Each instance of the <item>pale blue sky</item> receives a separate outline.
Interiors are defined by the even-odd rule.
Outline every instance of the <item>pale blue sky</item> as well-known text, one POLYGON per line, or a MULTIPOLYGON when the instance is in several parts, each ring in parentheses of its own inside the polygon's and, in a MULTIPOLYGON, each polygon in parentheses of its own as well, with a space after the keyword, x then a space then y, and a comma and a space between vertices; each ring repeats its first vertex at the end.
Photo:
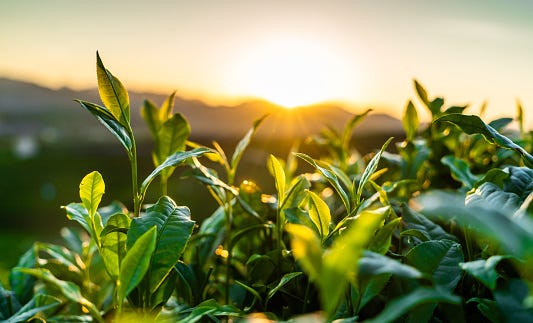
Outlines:
POLYGON ((283 1, 144 1, 1 0, 0 5, 0 76, 29 80, 53 87, 69 86, 79 88, 95 86, 95 51, 99 50, 106 66, 130 88, 156 90, 165 93, 175 90, 187 97, 207 95, 212 102, 238 96, 276 96, 285 90, 297 96, 305 96, 306 90, 297 87, 303 85, 317 96, 308 99, 349 101, 355 106, 384 107, 399 116, 407 99, 414 96, 411 79, 418 78, 427 88, 429 93, 443 95, 453 104, 472 103, 472 113, 476 113, 483 100, 489 100, 489 117, 515 115, 515 99, 520 97, 529 120, 533 120, 533 3, 528 1, 283 1), (306 74, 301 81, 295 73, 306 74))

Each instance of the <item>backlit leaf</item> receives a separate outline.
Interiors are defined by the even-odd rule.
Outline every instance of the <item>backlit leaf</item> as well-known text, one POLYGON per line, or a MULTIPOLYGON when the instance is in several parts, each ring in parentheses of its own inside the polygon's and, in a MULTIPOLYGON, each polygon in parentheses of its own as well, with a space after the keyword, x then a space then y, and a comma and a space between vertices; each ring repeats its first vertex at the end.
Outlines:
POLYGON ((97 68, 98 90, 102 101, 107 108, 119 122, 121 125, 125 126, 129 123, 130 117, 130 112, 129 97, 127 91, 120 81, 120 80, 113 76, 105 67, 97 51, 97 68))
POLYGON ((118 213, 110 217, 106 225, 101 233, 101 249, 100 253, 103 259, 107 271, 113 280, 117 280, 119 276, 121 262, 126 254, 126 248, 127 230, 130 225, 130 219, 127 215, 118 213))
POLYGON ((93 171, 85 176, 82 180, 79 186, 79 191, 80 197, 84 206, 89 212, 90 217, 93 217, 96 212, 99 205, 102 197, 105 191, 105 184, 101 174, 97 171, 93 171))
POLYGON ((416 109, 410 100, 407 105, 402 119, 402 123, 404 130, 406 134, 406 139, 409 141, 413 141, 415 137, 418 130, 419 124, 419 120, 418 115, 416 109))
POLYGON ((329 233, 329 227, 331 220, 331 214, 328 205, 315 193, 309 190, 308 189, 307 193, 309 197, 309 215, 311 219, 319 230, 319 233, 322 239, 325 239, 329 233))

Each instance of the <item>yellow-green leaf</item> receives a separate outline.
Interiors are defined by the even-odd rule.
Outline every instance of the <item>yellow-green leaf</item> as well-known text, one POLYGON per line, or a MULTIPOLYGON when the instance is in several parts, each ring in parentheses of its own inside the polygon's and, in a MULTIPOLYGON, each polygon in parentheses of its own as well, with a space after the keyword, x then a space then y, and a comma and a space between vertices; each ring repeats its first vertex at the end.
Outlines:
POLYGON ((130 106, 128 93, 127 91, 118 78, 114 77, 105 67, 97 51, 97 72, 98 88, 101 99, 104 104, 120 123, 125 126, 130 122, 130 106))
POLYGON ((323 241, 329 233, 329 225, 331 221, 331 214, 328 206, 317 194, 313 192, 308 190, 307 193, 309 197, 309 214, 313 222, 316 226, 323 241))
POLYGON ((319 279, 322 268, 322 257, 321 242, 313 231, 304 225, 288 223, 285 227, 291 238, 291 248, 295 259, 299 261, 305 271, 313 282, 319 279))
POLYGON ((79 194, 81 199, 84 206, 88 211, 91 218, 93 217, 101 201, 101 199, 105 191, 105 184, 103 180, 102 176, 98 171, 93 171, 84 177, 81 182, 79 186, 79 194))
POLYGON ((270 155, 268 162, 268 167, 271 173, 274 177, 275 182, 275 186, 278 193, 278 207, 281 207, 285 194, 286 179, 284 170, 281 164, 278 159, 274 155, 270 155))

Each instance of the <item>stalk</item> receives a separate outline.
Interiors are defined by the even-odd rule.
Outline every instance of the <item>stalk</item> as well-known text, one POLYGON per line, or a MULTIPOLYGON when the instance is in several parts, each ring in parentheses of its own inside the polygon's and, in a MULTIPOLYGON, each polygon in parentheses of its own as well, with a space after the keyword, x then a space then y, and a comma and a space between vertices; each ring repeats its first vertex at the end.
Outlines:
POLYGON ((132 182, 132 190, 134 209, 134 217, 140 217, 140 209, 142 201, 141 195, 139 197, 138 176, 137 153, 136 144, 131 126, 128 123, 128 128, 127 130, 132 141, 132 149, 128 152, 128 156, 130 161, 132 182))

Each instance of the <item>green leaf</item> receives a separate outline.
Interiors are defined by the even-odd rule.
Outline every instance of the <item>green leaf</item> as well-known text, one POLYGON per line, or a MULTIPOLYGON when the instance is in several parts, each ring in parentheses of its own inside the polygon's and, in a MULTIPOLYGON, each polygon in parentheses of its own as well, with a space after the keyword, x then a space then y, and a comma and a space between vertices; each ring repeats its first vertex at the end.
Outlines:
POLYGON ((402 213, 402 217, 403 221, 407 224, 406 228, 410 230, 415 229, 427 234, 432 240, 440 240, 445 239, 452 240, 456 240, 456 237, 452 235, 447 233, 444 229, 427 218, 423 215, 411 209, 407 205, 403 204, 401 207, 402 213))
POLYGON ((416 109, 410 100, 407 105, 402 119, 402 123, 406 136, 407 141, 412 141, 415 139, 419 125, 419 120, 418 115, 416 109))
POLYGON ((435 284, 451 291, 455 288, 461 278, 461 269, 458 265, 465 260, 462 252, 461 245, 456 242, 449 240, 432 240, 421 243, 410 249, 406 256, 407 263, 415 267, 421 271, 432 276, 435 284))
POLYGON ((500 133, 496 130, 482 121, 480 118, 474 115, 450 114, 441 117, 434 122, 449 122, 461 128, 466 134, 481 134, 489 142, 497 145, 503 148, 511 149, 519 153, 524 161, 529 167, 533 167, 533 156, 528 153, 525 149, 516 144, 508 138, 500 133))
POLYGON ((230 166, 232 170, 235 170, 245 150, 249 144, 258 127, 267 116, 267 115, 264 116, 254 121, 253 126, 239 142, 236 147, 232 157, 230 166))
POLYGON ((121 263, 117 290, 117 294, 119 302, 122 303, 126 297, 140 282, 149 268, 151 258, 156 246, 157 230, 155 225, 136 240, 132 247, 127 250, 127 253, 121 263))
POLYGON ((32 320, 33 316, 42 312, 53 309, 59 306, 62 303, 56 298, 48 295, 42 294, 36 295, 28 302, 18 310, 15 314, 4 321, 1 322, 5 323, 9 323, 26 322, 32 320))
MULTIPOLYGON (((35 278, 32 276, 24 274, 16 270, 11 270, 9 276, 9 282, 12 290, 15 294, 18 300, 23 304, 28 302, 32 298, 34 293, 33 290, 35 283, 35 278)), ((18 262, 15 268, 32 268, 36 267, 37 263, 35 248, 35 245, 34 245, 29 249, 20 257, 18 262)))
POLYGON ((495 290, 496 286, 497 280, 500 276, 496 270, 497 266, 501 260, 506 259, 513 258, 509 256, 493 256, 487 259, 473 261, 464 263, 460 263, 459 266, 465 271, 476 278, 492 291, 495 290))
POLYGON ((328 205, 315 193, 309 190, 308 189, 307 193, 309 197, 309 215, 314 224, 318 228, 320 237, 324 240, 328 236, 329 232, 329 227, 331 220, 331 214, 328 205))
POLYGON ((351 118, 346 125, 343 132, 341 141, 342 145, 342 149, 347 152, 349 148, 349 145, 352 135, 353 130, 357 125, 361 123, 366 116, 373 110, 371 109, 367 109, 366 111, 361 114, 356 115, 351 118))
POLYGON ((129 97, 127 91, 120 81, 120 80, 113 76, 105 67, 97 51, 97 69, 98 89, 102 101, 107 108, 119 122, 119 123, 125 127, 129 124, 130 118, 130 112, 129 97))
POLYGON ((319 230, 314 223, 311 218, 308 211, 297 207, 292 207, 284 210, 285 217, 288 223, 304 225, 309 228, 313 230, 319 236, 319 230))
POLYGON ((291 249, 295 259, 299 261, 302 267, 312 281, 316 281, 320 279, 320 275, 322 271, 322 254, 321 243, 314 231, 304 225, 288 223, 285 228, 291 237, 291 249))
POLYGON ((467 162, 452 155, 448 155, 441 158, 441 162, 450 168, 452 177, 456 180, 462 183, 465 187, 470 188, 474 187, 475 183, 479 180, 479 177, 471 173, 469 165, 467 162))
POLYGON ((506 192, 494 184, 489 182, 485 182, 474 191, 470 192, 465 199, 465 204, 470 207, 474 207, 477 206, 491 208, 510 214, 515 213, 519 208, 521 203, 519 197, 515 194, 510 192, 506 192))
POLYGON ((173 115, 173 111, 175 94, 177 92, 172 92, 163 103, 160 109, 159 110, 159 120, 160 120, 164 121, 169 119, 173 115))
POLYGON ((132 154, 133 141, 126 127, 120 123, 120 121, 106 108, 97 105, 92 103, 79 100, 76 100, 81 106, 90 112, 115 136, 126 149, 129 154, 132 154))
POLYGON ((380 313, 380 314, 370 320, 364 321, 368 323, 378 323, 393 322, 414 307, 423 304, 438 302, 454 304, 460 304, 461 298, 457 296, 453 295, 449 292, 444 290, 424 287, 420 287, 405 295, 392 300, 385 307, 380 313))
POLYGON ((370 244, 368 249, 381 254, 385 254, 389 249, 391 245, 392 236, 394 232, 397 228, 401 221, 401 218, 397 218, 389 222, 379 229, 376 235, 370 244))
POLYGON ((427 93, 425 89, 417 80, 413 80, 414 82, 415 89, 417 93, 418 96, 422 102, 423 103, 427 106, 429 106, 429 101, 427 93))
POLYGON ((349 281, 355 282, 356 275, 358 270, 358 263, 364 249, 368 244, 373 236, 375 231, 390 212, 390 207, 384 207, 374 210, 363 210, 349 228, 335 240, 333 244, 323 256, 323 260, 322 269, 318 283, 320 288, 320 298, 324 309, 329 317, 334 313, 347 286, 349 281))
POLYGON ((270 155, 268 162, 268 168, 274 177, 275 182, 275 186, 278 193, 278 206, 280 209, 283 204, 285 195, 285 189, 286 181, 284 169, 279 161, 274 155, 270 155))
POLYGON ((145 121, 153 137, 157 138, 158 133, 162 123, 159 117, 159 111, 156 105, 149 100, 145 100, 141 109, 141 116, 145 121))
POLYGON ((289 282, 293 279, 303 274, 302 272, 292 272, 287 274, 286 274, 282 277, 277 285, 269 291, 265 301, 265 308, 268 303, 268 302, 274 295, 274 294, 289 282))
POLYGON ((467 303, 477 303, 477 308, 484 316, 488 320, 493 323, 497 323, 501 322, 500 313, 497 306, 495 301, 493 300, 482 298, 475 297, 468 300, 467 303))
POLYGON ((389 274, 404 278, 415 279, 421 278, 425 275, 416 268, 402 263, 396 260, 381 254, 365 250, 358 263, 360 276, 373 276, 385 274, 389 274))
POLYGON ((203 147, 199 147, 188 151, 181 152, 177 152, 168 157, 165 161, 154 170, 142 183, 140 189, 140 195, 144 196, 148 187, 153 180, 164 170, 170 167, 176 166, 183 163, 192 157, 196 157, 212 151, 211 149, 203 147))
POLYGON ((302 159, 308 163, 312 166, 325 177, 339 195, 348 213, 350 213, 351 209, 349 197, 344 188, 343 188, 334 172, 329 169, 329 166, 326 165, 322 166, 316 161, 307 155, 302 153, 295 153, 296 156, 302 159))
POLYGON ((186 141, 189 136, 191 131, 190 126, 186 119, 180 114, 175 114, 161 125, 157 135, 155 151, 156 166, 159 166, 167 158, 175 152, 184 150, 186 141))
POLYGON ((101 248, 100 253, 107 271, 111 277, 115 281, 119 278, 121 261, 123 260, 126 254, 126 242, 127 236, 126 232, 130 225, 130 219, 127 215, 118 213, 110 217, 106 225, 101 233, 101 248))
POLYGON ((137 240, 146 232, 155 226, 157 233, 156 247, 151 259, 149 275, 150 292, 154 292, 160 285, 178 261, 190 238, 195 222, 190 219, 190 210, 186 207, 177 207, 173 200, 166 196, 162 196, 156 204, 147 209, 146 213, 141 217, 133 219, 128 233, 127 242, 128 249, 132 247, 137 240))
POLYGON ((66 206, 62 207, 66 210, 66 215, 69 220, 73 220, 79 223, 86 231, 92 235, 93 231, 90 224, 91 222, 87 209, 80 203, 71 203, 66 206))
POLYGON ((88 211, 91 218, 94 216, 101 201, 101 199, 105 191, 105 184, 103 180, 102 176, 98 171, 93 171, 85 176, 82 180, 79 186, 79 194, 83 204, 88 211))
POLYGON ((355 198, 356 205, 360 205, 362 195, 364 186, 366 185, 377 168, 378 164, 380 160, 381 156, 393 138, 391 137, 385 142, 380 150, 370 161, 364 171, 359 182, 355 198))
POLYGON ((77 303, 86 308, 98 321, 103 322, 102 318, 97 307, 83 296, 78 286, 72 282, 68 281, 61 280, 54 276, 48 269, 42 268, 18 268, 17 270, 23 273, 31 275, 39 279, 52 288, 58 291, 66 298, 70 301, 77 303))
POLYGON ((281 206, 283 212, 287 208, 297 207, 306 196, 307 195, 306 190, 310 188, 310 183, 308 179, 307 179, 305 175, 300 175, 294 179, 291 185, 286 193, 281 206))

